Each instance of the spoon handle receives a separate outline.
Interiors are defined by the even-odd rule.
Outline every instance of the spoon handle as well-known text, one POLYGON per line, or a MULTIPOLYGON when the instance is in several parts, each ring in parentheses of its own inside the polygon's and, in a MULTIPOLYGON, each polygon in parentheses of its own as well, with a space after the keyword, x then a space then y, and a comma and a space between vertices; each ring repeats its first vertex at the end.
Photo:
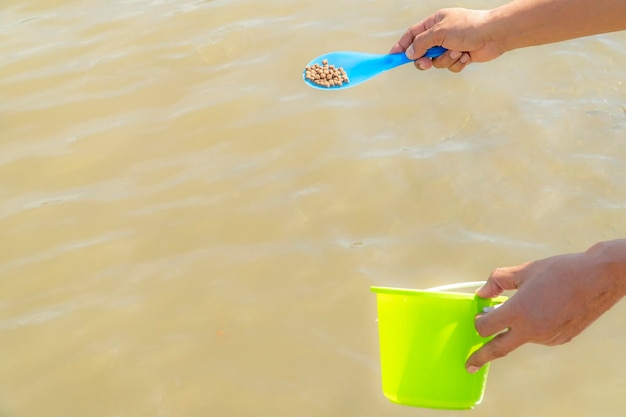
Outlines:
MULTIPOLYGON (((408 58, 404 52, 391 54, 384 56, 385 64, 388 68, 392 68, 401 65, 415 61, 408 58)), ((447 51, 447 49, 440 46, 436 46, 427 50, 427 52, 421 57, 435 58, 441 55, 447 51)))
MULTIPOLYGON (((385 57, 386 65, 391 68, 411 62, 415 61, 414 60, 407 58, 405 52, 390 54, 385 57)), ((438 57, 447 51, 447 49, 438 45, 427 50, 425 54, 421 57, 434 58, 438 57)))
POLYGON ((447 51, 447 49, 441 46, 435 46, 427 50, 423 57, 430 58, 434 58, 438 57, 447 51))

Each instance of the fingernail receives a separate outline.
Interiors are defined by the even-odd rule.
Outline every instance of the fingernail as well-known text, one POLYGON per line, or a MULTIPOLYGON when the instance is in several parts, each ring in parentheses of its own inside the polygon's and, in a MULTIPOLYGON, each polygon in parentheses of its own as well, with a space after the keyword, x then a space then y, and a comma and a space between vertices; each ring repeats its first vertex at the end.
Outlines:
POLYGON ((466 54, 461 57, 460 61, 462 64, 466 64, 470 59, 469 55, 466 54))
POLYGON ((414 49, 413 45, 410 45, 407 49, 405 53, 406 53, 406 55, 409 59, 413 59, 414 51, 414 49))
POLYGON ((422 62, 418 62, 418 64, 417 64, 419 69, 421 70, 425 70, 426 69, 423 63, 422 62))
POLYGON ((462 55, 461 52, 457 51, 451 51, 450 54, 450 58, 453 59, 457 59, 462 55))
POLYGON ((471 374, 472 374, 476 373, 479 369, 478 367, 471 365, 467 367, 467 372, 471 374))

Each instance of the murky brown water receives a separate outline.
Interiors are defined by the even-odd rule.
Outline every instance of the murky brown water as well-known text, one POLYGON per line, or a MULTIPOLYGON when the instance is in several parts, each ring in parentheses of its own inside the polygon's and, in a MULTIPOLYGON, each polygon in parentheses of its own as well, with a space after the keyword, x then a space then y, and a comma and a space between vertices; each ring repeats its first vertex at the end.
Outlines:
MULTIPOLYGON (((421 288, 453 282, 484 279, 493 268, 588 247, 596 241, 626 236, 626 33, 613 34, 515 52, 490 64, 474 65, 459 76, 442 71, 419 73, 405 66, 354 89, 333 93, 310 90, 301 80, 301 69, 314 55, 338 49, 386 52, 406 27, 443 4, 435 0, 378 2, 215 1, 4 1, 0 18, 0 328, 0 416, 231 416, 451 416, 459 413, 406 408, 389 403, 380 392, 375 302, 370 284, 421 288)), ((621 303, 571 344, 557 348, 526 346, 492 366, 484 403, 467 416, 617 416, 626 409, 626 303, 621 303)), ((468 7, 490 7, 492 2, 475 0, 468 7)))

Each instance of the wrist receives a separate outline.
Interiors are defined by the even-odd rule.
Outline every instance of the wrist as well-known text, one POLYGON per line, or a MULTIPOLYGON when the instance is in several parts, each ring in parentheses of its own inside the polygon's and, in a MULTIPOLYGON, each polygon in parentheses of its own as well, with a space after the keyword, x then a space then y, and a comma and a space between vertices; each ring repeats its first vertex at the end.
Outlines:
POLYGON ((608 241, 596 243, 585 252, 606 269, 607 278, 610 282, 606 283, 622 296, 626 296, 626 239, 619 239, 608 241))
POLYGON ((510 17, 511 15, 509 10, 504 5, 487 11, 484 23, 485 35, 488 43, 499 55, 517 48, 512 42, 512 38, 515 36, 512 32, 512 23, 510 17))

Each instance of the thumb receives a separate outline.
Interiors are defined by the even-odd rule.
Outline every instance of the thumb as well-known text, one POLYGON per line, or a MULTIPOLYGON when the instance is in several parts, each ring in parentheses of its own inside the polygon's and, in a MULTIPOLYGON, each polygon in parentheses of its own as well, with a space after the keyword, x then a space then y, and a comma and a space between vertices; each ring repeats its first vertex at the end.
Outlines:
POLYGON ((499 296, 506 290, 514 290, 518 289, 518 273, 522 267, 506 267, 502 268, 498 268, 492 272, 485 284, 475 292, 477 295, 484 298, 493 298, 499 296))
POLYGON ((425 55, 428 49, 435 46, 441 46, 441 42, 435 39, 431 30, 427 30, 418 34, 414 36, 413 43, 406 49, 406 54, 409 59, 417 59, 425 55))

